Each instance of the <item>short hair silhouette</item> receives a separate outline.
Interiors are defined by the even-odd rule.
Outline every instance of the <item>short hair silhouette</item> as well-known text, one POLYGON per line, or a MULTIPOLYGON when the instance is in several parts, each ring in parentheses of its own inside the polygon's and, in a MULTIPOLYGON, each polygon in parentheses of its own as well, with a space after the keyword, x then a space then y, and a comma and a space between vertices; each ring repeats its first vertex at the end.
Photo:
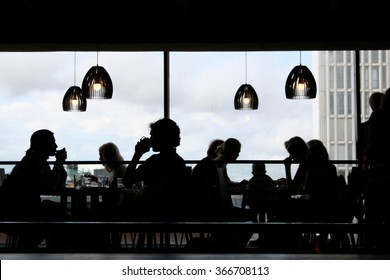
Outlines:
POLYGON ((155 137, 159 143, 160 143, 166 146, 171 146, 176 147, 180 145, 180 129, 176 122, 168 118, 162 118, 153 123, 150 124, 151 133, 153 133, 153 137, 155 137))
POLYGON ((50 145, 55 141, 54 138, 54 134, 52 131, 45 129, 41 129, 36 131, 31 135, 30 142, 30 149, 37 151, 42 151, 47 150, 49 145, 50 145))
POLYGON ((381 106, 383 95, 384 97, 384 93, 380 92, 375 92, 371 94, 369 98, 369 105, 372 110, 375 111, 379 110, 381 106))

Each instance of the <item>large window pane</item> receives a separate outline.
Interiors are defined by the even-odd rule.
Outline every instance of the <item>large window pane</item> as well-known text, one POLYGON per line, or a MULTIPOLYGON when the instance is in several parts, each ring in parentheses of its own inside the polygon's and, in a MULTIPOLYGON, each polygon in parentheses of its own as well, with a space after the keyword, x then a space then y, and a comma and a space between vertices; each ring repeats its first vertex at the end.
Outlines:
MULTIPOLYGON (((211 140, 217 138, 225 139, 232 137, 239 139, 243 145, 238 159, 247 160, 282 160, 288 155, 284 147, 284 142, 293 136, 298 135, 307 140, 313 138, 312 115, 312 100, 292 100, 286 99, 284 89, 286 79, 293 67, 299 64, 299 52, 247 52, 247 69, 245 65, 245 52, 172 52, 171 57, 171 99, 171 117, 181 125, 182 137, 181 145, 178 149, 179 153, 188 159, 199 160, 205 156, 207 147, 211 140), (259 109, 254 111, 246 110, 235 110, 233 103, 234 96, 239 86, 246 82, 251 84, 257 92, 259 99, 259 109)), ((250 165, 244 167, 232 164, 230 168, 234 179, 250 178, 251 174, 250 165)), ((267 174, 274 178, 285 177, 283 165, 269 165, 267 174)), ((311 68, 311 61, 303 51, 302 56, 302 63, 311 68)))
POLYGON ((379 84, 379 66, 372 66, 371 73, 371 85, 373 90, 378 90, 380 85, 379 84))
MULTIPOLYGON (((32 133, 37 129, 46 128, 54 132, 59 148, 66 147, 68 154, 68 160, 74 161, 81 160, 99 160, 98 147, 107 142, 113 142, 117 144, 125 158, 129 160, 134 150, 134 146, 140 137, 149 133, 149 123, 163 116, 163 52, 129 52, 125 53, 99 52, 99 66, 103 66, 109 74, 113 83, 113 98, 106 100, 87 100, 87 111, 82 113, 72 112, 63 112, 62 107, 62 99, 67 89, 75 84, 81 86, 84 76, 89 69, 97 64, 97 52, 84 52, 76 53, 76 73, 74 73, 74 52, 47 52, 43 53, 0 53, 1 66, 0 71, 0 104, 2 115, 8 117, 1 122, 2 146, 0 153, 1 160, 19 161, 29 146, 29 140, 32 133)), ((100 164, 95 168, 103 168, 100 164)), ((84 168, 93 168, 91 165, 84 168)))
POLYGON ((344 93, 342 92, 337 92, 337 113, 338 115, 342 115, 345 114, 344 105, 344 93))
POLYGON ((372 50, 371 53, 371 63, 375 64, 379 63, 379 51, 377 50, 372 50))
POLYGON ((337 80, 337 89, 343 89, 344 87, 344 69, 343 71, 344 67, 342 66, 337 66, 337 74, 336 72, 337 80))

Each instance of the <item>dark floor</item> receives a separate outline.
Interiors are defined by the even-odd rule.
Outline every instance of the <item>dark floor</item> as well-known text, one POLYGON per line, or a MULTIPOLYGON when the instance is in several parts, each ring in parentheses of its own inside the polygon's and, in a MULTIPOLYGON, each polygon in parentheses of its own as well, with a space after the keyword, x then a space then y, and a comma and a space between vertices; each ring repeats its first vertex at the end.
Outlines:
POLYGON ((390 260, 390 254, 187 254, 183 253, 175 254, 161 254, 155 253, 147 254, 137 253, 133 254, 129 253, 117 254, 100 254, 98 253, 86 254, 24 254, 10 253, 12 254, 0 254, 0 259, 3 260, 141 260, 139 259, 148 260, 216 260, 225 259, 256 260, 390 260))

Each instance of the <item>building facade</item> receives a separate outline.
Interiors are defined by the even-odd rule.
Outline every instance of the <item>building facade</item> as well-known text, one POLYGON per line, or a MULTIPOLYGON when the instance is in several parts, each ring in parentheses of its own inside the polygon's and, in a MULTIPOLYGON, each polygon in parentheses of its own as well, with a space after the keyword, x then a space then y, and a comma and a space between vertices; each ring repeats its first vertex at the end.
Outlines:
MULTIPOLYGON (((317 99, 318 97, 319 131, 320 139, 324 142, 328 149, 331 160, 356 160, 357 123, 366 121, 369 117, 371 113, 371 109, 369 105, 369 97, 373 92, 378 91, 385 92, 389 86, 389 57, 390 51, 386 50, 368 50, 366 51, 359 51, 359 55, 357 60, 355 51, 325 51, 317 52, 318 66, 318 88, 317 99), (360 62, 360 80, 356 74, 356 61, 360 62), (356 95, 358 84, 360 84, 360 101, 356 95), (360 120, 358 107, 359 102, 360 102, 360 120)), ((347 177, 352 167, 352 164, 337 164, 338 172, 347 177)))

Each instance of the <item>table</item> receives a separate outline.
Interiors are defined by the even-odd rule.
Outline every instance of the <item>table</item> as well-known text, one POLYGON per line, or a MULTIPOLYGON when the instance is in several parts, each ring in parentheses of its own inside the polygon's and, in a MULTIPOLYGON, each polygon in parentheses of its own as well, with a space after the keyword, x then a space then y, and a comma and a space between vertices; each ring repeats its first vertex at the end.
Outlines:
POLYGON ((113 196, 118 195, 120 190, 115 189, 111 189, 104 187, 83 187, 79 189, 77 188, 66 188, 60 191, 56 191, 46 192, 42 193, 41 197, 60 197, 60 203, 70 214, 72 219, 77 220, 83 217, 87 211, 92 210, 98 209, 102 207, 102 203, 105 199, 109 199, 109 196, 113 196))

